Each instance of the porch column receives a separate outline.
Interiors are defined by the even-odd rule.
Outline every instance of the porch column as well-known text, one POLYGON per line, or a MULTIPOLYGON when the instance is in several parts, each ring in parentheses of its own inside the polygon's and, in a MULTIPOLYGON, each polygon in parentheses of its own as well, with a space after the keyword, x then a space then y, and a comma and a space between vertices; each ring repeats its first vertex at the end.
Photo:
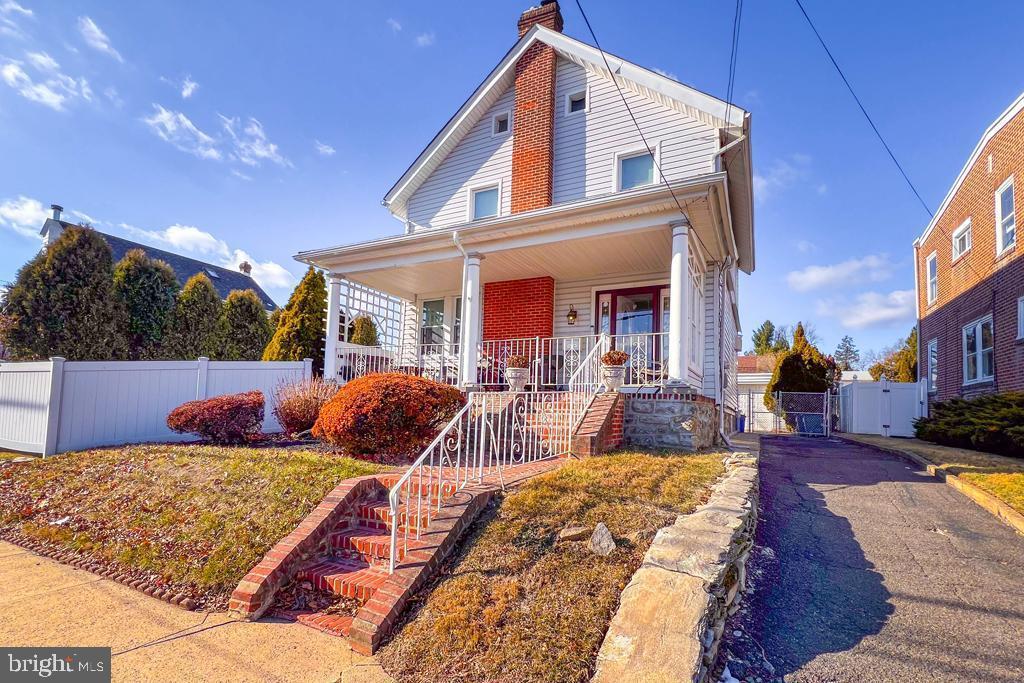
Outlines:
POLYGON ((672 230, 672 253, 670 269, 670 305, 668 355, 668 384, 677 385, 687 385, 689 309, 688 282, 689 278, 688 267, 688 253, 689 249, 688 236, 690 223, 687 217, 669 224, 672 230))
POLYGON ((324 357, 324 376, 325 380, 337 379, 338 367, 338 344, 340 325, 340 298, 341 286, 343 278, 332 273, 328 280, 327 305, 327 315, 324 357))
POLYGON ((461 311, 461 332, 459 356, 460 380, 459 384, 464 389, 470 389, 478 384, 478 349, 480 345, 482 310, 482 293, 480 275, 480 264, 483 257, 476 253, 468 253, 464 260, 461 311))

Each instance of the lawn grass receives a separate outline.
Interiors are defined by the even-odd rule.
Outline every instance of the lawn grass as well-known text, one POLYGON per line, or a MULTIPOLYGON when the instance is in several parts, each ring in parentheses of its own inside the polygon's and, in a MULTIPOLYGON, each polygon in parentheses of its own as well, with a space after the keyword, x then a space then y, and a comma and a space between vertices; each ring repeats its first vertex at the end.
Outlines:
POLYGON ((721 454, 684 455, 626 452, 572 462, 551 473, 538 477, 504 498, 476 524, 458 559, 438 577, 422 605, 378 656, 386 671, 403 683, 437 681, 585 681, 590 678, 598 650, 623 589, 639 565, 657 530, 673 522, 678 514, 690 512, 706 498, 708 488, 724 470, 721 454), (571 525, 593 526, 604 521, 616 539, 618 548, 606 559, 589 551, 587 542, 555 542, 559 530, 571 525))
POLYGON ((955 475, 989 493, 1024 515, 1024 460, 972 450, 939 445, 917 439, 895 439, 871 435, 850 435, 853 439, 882 447, 891 447, 908 451, 926 459, 941 469, 955 475))
POLYGON ((341 480, 382 470, 381 466, 312 450, 181 445, 144 445, 73 453, 0 468, 0 531, 85 552, 101 561, 156 576, 161 581, 202 594, 206 602, 222 600, 275 543, 290 532, 341 480))

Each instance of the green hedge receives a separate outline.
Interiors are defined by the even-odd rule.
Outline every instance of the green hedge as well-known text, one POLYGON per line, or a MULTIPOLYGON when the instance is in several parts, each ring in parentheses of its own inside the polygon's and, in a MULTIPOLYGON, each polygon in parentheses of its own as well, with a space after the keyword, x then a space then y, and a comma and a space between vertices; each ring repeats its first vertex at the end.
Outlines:
POLYGON ((918 438, 940 444, 1024 458, 1024 391, 988 395, 969 400, 956 398, 931 405, 929 417, 919 419, 915 423, 916 434, 918 438))

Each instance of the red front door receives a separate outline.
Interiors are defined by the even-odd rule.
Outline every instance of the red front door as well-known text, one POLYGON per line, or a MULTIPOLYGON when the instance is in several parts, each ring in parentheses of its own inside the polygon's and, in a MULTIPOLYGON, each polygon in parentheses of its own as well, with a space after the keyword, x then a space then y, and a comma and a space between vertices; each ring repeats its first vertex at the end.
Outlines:
POLYGON ((657 285, 601 291, 596 294, 595 332, 616 335, 636 335, 662 332, 663 316, 663 291, 666 287, 657 285))

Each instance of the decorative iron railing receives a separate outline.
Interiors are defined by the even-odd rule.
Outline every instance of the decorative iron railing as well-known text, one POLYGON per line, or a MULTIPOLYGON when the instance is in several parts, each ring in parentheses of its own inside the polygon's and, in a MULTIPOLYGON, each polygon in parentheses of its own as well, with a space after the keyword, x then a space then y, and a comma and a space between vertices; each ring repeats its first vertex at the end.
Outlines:
POLYGON ((593 397, 593 392, 471 392, 466 404, 441 431, 391 489, 389 493, 391 536, 390 571, 393 572, 398 558, 408 552, 410 539, 419 539, 423 529, 440 509, 443 501, 471 483, 480 483, 487 477, 495 477, 503 485, 503 472, 512 467, 566 454, 570 451, 572 436, 593 397))

